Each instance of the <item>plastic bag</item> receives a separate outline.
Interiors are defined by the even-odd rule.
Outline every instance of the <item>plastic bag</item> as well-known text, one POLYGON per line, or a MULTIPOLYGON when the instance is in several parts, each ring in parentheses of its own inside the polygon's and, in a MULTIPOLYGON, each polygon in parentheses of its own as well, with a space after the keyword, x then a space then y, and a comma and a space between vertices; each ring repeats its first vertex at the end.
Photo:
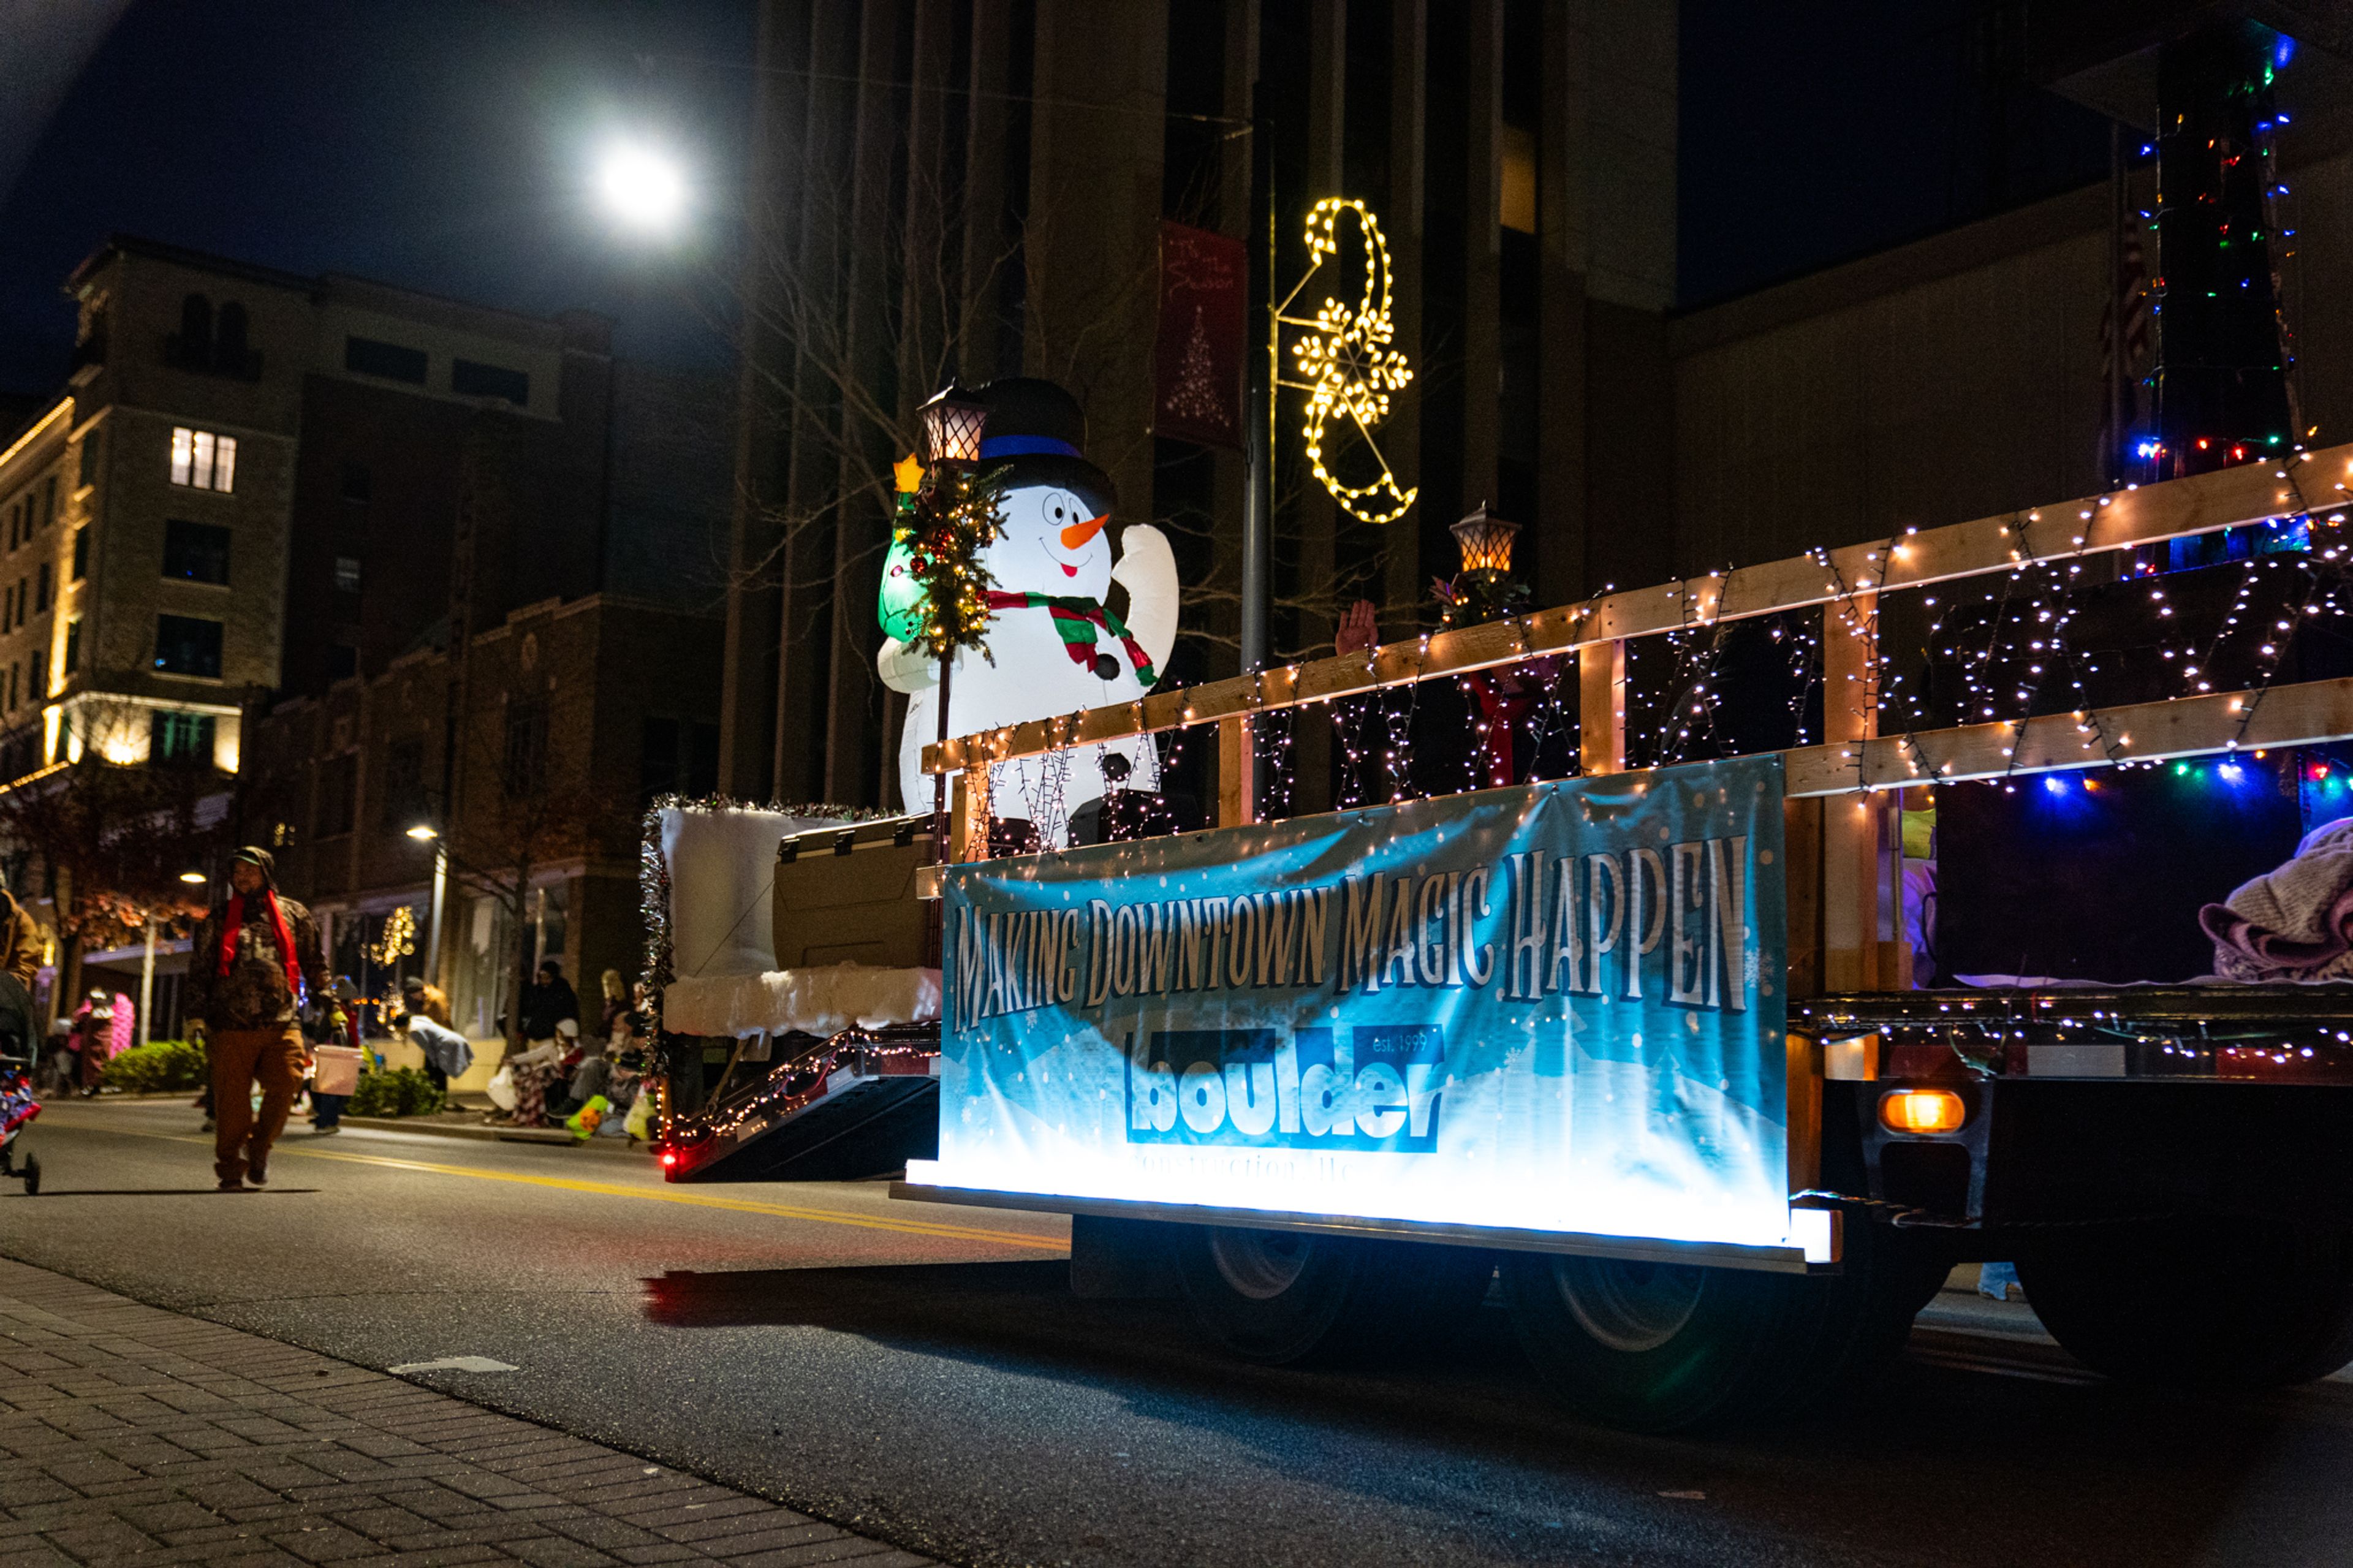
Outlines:
POLYGON ((501 1064, 486 1085, 486 1091, 495 1106, 501 1110, 512 1112, 518 1102, 518 1098, 512 1064, 501 1064))
POLYGON ((641 1088, 625 1119, 625 1131, 631 1140, 650 1140, 653 1134, 654 1094, 649 1089, 641 1088))
POLYGON ((564 1124, 576 1141, 584 1141, 595 1135, 601 1121, 610 1109, 610 1101, 603 1094, 591 1097, 581 1109, 566 1119, 564 1124))

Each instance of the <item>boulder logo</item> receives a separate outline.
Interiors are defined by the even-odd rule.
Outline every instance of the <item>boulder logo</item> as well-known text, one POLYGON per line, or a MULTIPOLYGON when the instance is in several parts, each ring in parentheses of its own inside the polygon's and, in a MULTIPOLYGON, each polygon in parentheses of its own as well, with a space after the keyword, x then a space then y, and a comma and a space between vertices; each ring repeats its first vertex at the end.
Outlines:
POLYGON ((1131 1036, 1126 1072, 1126 1141, 1136 1143, 1429 1153, 1436 1148, 1445 1070, 1443 1034, 1430 1025, 1331 1028, 1155 1032, 1140 1046, 1131 1036))

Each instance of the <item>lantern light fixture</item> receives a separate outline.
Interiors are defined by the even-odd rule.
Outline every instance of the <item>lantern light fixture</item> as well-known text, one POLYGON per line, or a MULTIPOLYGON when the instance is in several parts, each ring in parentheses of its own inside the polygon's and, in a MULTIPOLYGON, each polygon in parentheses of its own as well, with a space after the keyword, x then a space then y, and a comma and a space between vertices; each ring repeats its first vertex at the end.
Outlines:
POLYGON ((1478 509, 1451 527, 1460 547, 1462 570, 1466 572, 1510 572, 1513 541, 1521 525, 1491 516, 1483 500, 1478 509))
POLYGON ((988 409, 953 378, 934 396, 920 407, 928 461, 934 467, 944 463, 972 465, 979 463, 988 409))

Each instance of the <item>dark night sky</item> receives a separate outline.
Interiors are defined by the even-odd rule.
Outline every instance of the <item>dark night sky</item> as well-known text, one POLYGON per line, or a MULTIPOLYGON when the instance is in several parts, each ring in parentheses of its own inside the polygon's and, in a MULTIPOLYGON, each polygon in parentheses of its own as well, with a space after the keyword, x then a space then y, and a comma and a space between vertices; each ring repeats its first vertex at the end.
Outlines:
MULTIPOLYGON (((0 0, 0 93, 22 106, 47 69, 64 95, 45 125, 21 112, 0 134, 0 390, 39 392, 58 383, 73 321, 58 284, 108 231, 129 231, 306 274, 334 269, 538 314, 582 304, 618 318, 622 352, 667 363, 714 364, 725 351, 681 299, 722 251, 752 86, 753 0, 0 0), (651 254, 618 240, 600 223, 582 184, 596 146, 617 127, 651 125, 692 155, 705 184, 704 258, 651 254), (83 61, 63 16, 99 17, 119 6, 122 18, 83 61)), ((2105 122, 2032 90, 1989 95, 1971 63, 1970 0, 1683 0, 1681 264, 1686 302, 1720 298, 2098 174, 2105 169, 2105 122)))
MULTIPOLYGON (((724 352, 682 301, 679 285, 697 263, 620 241, 603 226, 583 184, 596 150, 616 127, 647 125, 692 152, 717 209, 727 204, 751 93, 752 0, 132 0, 29 152, 0 216, 0 390, 37 391, 58 384, 74 320, 58 288, 71 267, 111 231, 126 231, 301 273, 347 271, 445 295, 539 314, 583 305, 619 319, 621 351, 675 363, 717 363, 724 352)), ((49 47, 47 32, 0 26, 0 54, 49 47)), ((0 0, 0 21, 16 6, 92 9, 96 0, 0 0)), ((12 129, 0 120, 0 186, 5 186, 12 129)))

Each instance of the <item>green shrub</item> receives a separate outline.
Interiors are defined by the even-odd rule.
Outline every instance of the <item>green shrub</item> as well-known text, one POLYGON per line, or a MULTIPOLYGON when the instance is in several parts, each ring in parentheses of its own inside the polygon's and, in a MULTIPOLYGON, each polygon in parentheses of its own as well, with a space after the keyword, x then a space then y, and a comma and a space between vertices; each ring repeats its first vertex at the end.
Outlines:
POLYGON ((192 1090, 204 1086, 208 1077, 207 1057, 202 1045, 184 1040, 154 1040, 144 1046, 131 1047, 112 1058, 102 1068, 102 1086, 128 1093, 192 1090))
POLYGON ((421 1071, 407 1068, 363 1074, 345 1109, 349 1114, 360 1116, 395 1117, 430 1114, 443 1109, 444 1094, 421 1071))

